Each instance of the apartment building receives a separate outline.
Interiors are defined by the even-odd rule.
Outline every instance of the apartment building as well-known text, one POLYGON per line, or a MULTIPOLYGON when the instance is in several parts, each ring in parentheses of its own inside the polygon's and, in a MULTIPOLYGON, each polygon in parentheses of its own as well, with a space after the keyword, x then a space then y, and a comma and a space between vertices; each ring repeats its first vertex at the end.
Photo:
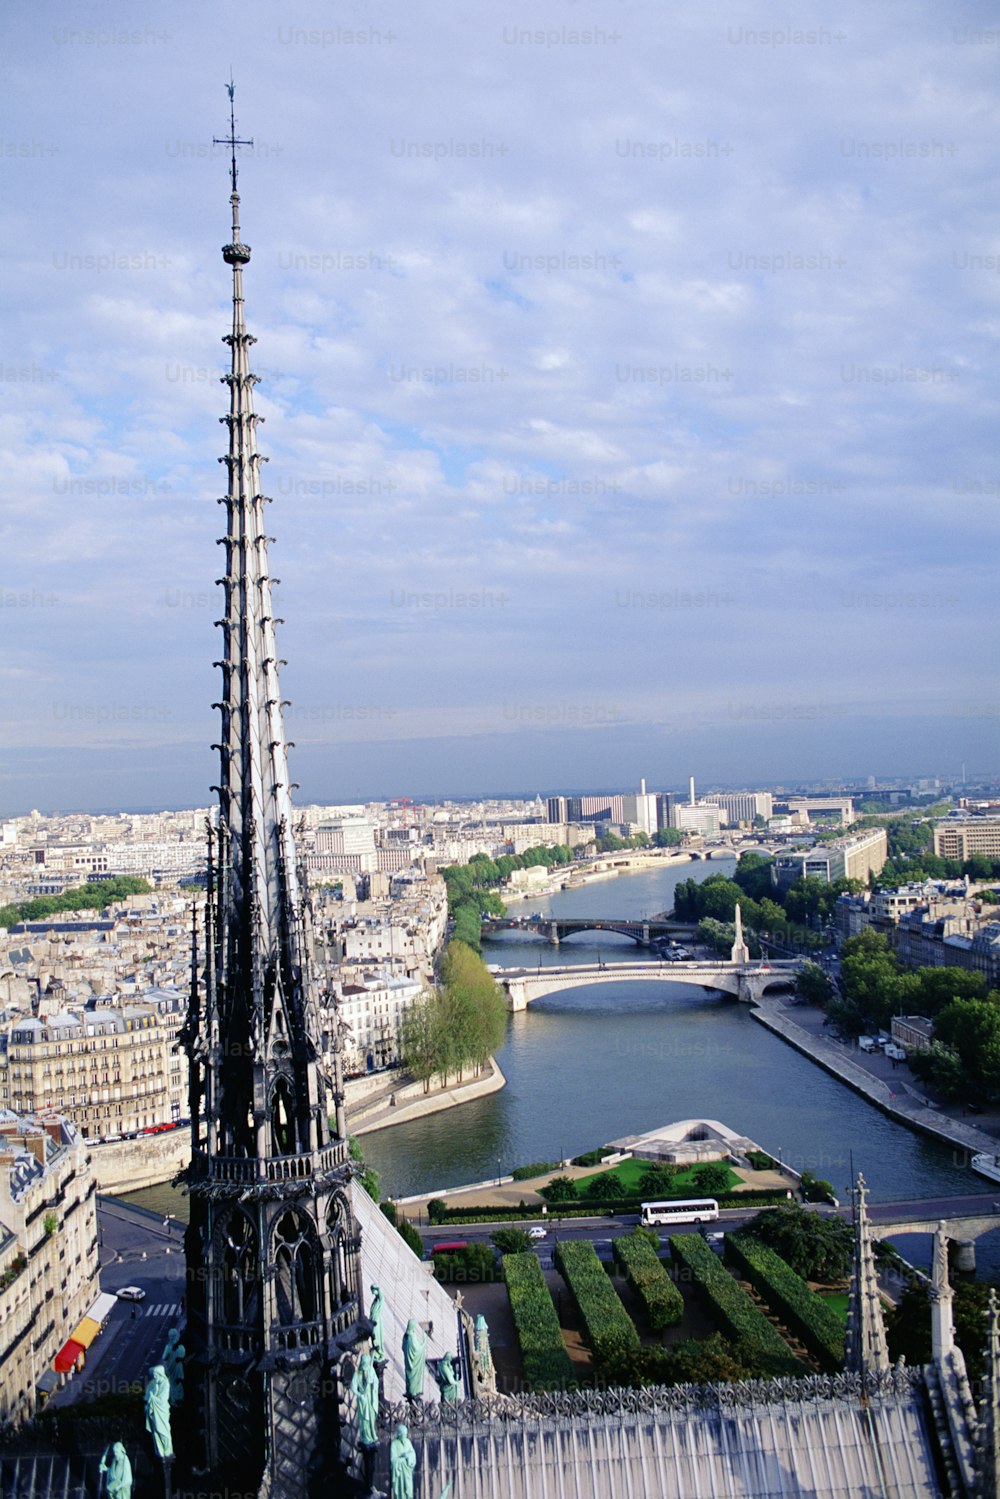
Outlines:
POLYGON ((14 1018, 0 1038, 0 1105, 19 1113, 42 1113, 56 1109, 71 1119, 85 1140, 110 1140, 179 1119, 186 1112, 187 1078, 186 1058, 173 1048, 181 1015, 160 1003, 118 1004, 109 998, 92 1001, 88 1006, 50 1014, 43 1020, 30 1015, 14 1018))
POLYGON ((41 1400, 59 1384, 60 1355, 98 1297, 98 1241, 96 1221, 96 1189, 85 1144, 72 1122, 59 1114, 28 1116, 0 1110, 0 1426, 18 1423, 33 1416, 41 1400))
MULTIPOLYGON (((388 973, 365 972, 339 985, 338 1016, 347 1028, 343 1036, 345 1073, 350 1076, 397 1064, 400 1060, 399 1029, 404 1014, 423 992, 423 985, 417 980, 393 976, 388 973)), ((325 1016, 327 1029, 332 1030, 333 1015, 325 1016)))

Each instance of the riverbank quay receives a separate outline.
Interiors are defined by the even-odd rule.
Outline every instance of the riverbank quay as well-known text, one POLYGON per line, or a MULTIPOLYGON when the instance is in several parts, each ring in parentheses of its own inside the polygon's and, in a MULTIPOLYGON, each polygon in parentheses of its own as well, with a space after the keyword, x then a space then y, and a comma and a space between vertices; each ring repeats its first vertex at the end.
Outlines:
MULTIPOLYGON (((942 1105, 935 1105, 920 1092, 903 1064, 888 1079, 879 1076, 868 1064, 868 1057, 847 1044, 822 1034, 824 1012, 811 1006, 791 1006, 786 998, 766 999, 750 1010, 751 1017, 815 1062, 889 1116, 915 1130, 950 1145, 961 1151, 962 1163, 972 1154, 983 1152, 994 1154, 1000 1151, 1000 1118, 992 1118, 974 1126, 942 1105)), ((890 1067, 889 1063, 880 1055, 874 1066, 890 1067)))
POLYGON ((623 874, 647 872, 652 869, 688 864, 700 856, 690 852, 662 851, 658 850, 610 854, 584 867, 576 864, 563 866, 553 873, 551 879, 542 884, 523 891, 504 889, 500 892, 504 903, 529 902, 556 894, 566 889, 577 889, 596 882, 615 878, 623 874))
POLYGON ((352 1083, 348 1081, 345 1091, 345 1102, 351 1135, 361 1135, 426 1116, 496 1093, 506 1086, 506 1079, 495 1059, 490 1058, 478 1077, 425 1092, 423 1084, 417 1080, 401 1084, 396 1078, 384 1085, 379 1092, 365 1096, 357 1088, 352 1102, 352 1083))

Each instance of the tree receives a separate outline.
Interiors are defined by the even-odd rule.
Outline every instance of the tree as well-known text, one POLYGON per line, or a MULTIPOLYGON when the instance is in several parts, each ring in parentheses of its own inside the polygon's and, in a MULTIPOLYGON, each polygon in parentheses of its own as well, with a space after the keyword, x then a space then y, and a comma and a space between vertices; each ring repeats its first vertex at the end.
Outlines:
POLYGON ((911 1012, 910 1004, 919 985, 916 975, 903 973, 884 936, 870 928, 845 942, 842 951, 840 985, 842 994, 850 1007, 860 1019, 870 1019, 874 1024, 887 1028, 893 1014, 911 1012))
POLYGON ((441 965, 442 987, 410 1007, 400 1023, 400 1046, 404 1062, 428 1092, 432 1076, 439 1075, 446 1084, 452 1074, 462 1075, 463 1068, 472 1063, 478 1072, 502 1043, 506 1032, 506 1001, 476 951, 453 936, 441 965))
POLYGON ((349 1154, 351 1159, 359 1167, 358 1174, 362 1186, 375 1203, 379 1203, 380 1187, 380 1177, 378 1172, 365 1164, 361 1145, 356 1136, 349 1136, 349 1154))
POLYGON ((399 1026, 399 1043, 402 1060, 415 1079, 423 1083, 425 1093, 429 1091, 430 1081, 436 1070, 437 1060, 434 1048, 434 1037, 430 1003, 427 997, 416 1001, 407 1009, 401 1018, 399 1026))
POLYGON ((986 982, 984 974, 956 967, 922 967, 915 972, 919 983, 919 995, 916 1001, 916 1012, 932 1018, 954 1000, 961 999, 986 1000, 986 982))
POLYGON ((664 1198, 672 1192, 675 1178, 679 1168, 671 1163, 661 1162, 652 1165, 641 1176, 638 1184, 641 1195, 650 1200, 664 1198))
POLYGON ((849 1274, 853 1250, 853 1234, 850 1224, 839 1218, 827 1218, 794 1204, 767 1209, 757 1215, 749 1225, 750 1231, 775 1251, 803 1278, 824 1282, 841 1280, 849 1274))
POLYGON ((748 851, 741 854, 738 864, 733 876, 735 883, 753 900, 759 902, 772 895, 774 889, 771 877, 772 860, 755 851, 748 851))
POLYGON ((657 830, 653 837, 654 845, 658 847, 676 847, 684 841, 684 834, 682 830, 674 827, 667 827, 657 830))
POLYGON ((806 963, 796 977, 796 991, 814 1005, 825 1007, 835 992, 830 978, 817 964, 806 963))
POLYGON ((928 1047, 910 1054, 908 1063, 913 1074, 947 1101, 958 1100, 967 1090, 967 1083, 961 1058, 955 1049, 933 1040, 928 1047))
POLYGON ((503 1255, 528 1251, 531 1247, 532 1243, 530 1236, 526 1230, 515 1228, 500 1228, 490 1236, 490 1241, 499 1254, 503 1255))
POLYGON ((576 1180, 564 1175, 553 1178, 545 1188, 541 1189, 541 1194, 553 1202, 568 1202, 577 1200, 579 1193, 578 1185, 576 1180))
POLYGON ((957 999, 942 1010, 935 1023, 935 1040, 957 1051, 970 1088, 977 1097, 992 1098, 1000 1091, 1000 1005, 990 1000, 957 999))
POLYGON ((586 1197, 598 1200, 617 1200, 626 1197, 626 1189, 616 1174, 612 1171, 598 1176, 588 1183, 585 1189, 586 1197))
POLYGON ((830 1202, 836 1197, 832 1185, 828 1180, 816 1177, 814 1173, 805 1169, 800 1176, 800 1187, 804 1200, 808 1202, 830 1202))
POLYGON ((396 1226, 401 1237, 418 1259, 422 1259, 423 1253, 423 1241, 419 1233, 407 1219, 401 1217, 396 1226))
MULTIPOLYGON (((887 1317, 887 1332, 889 1355, 894 1362, 903 1355, 909 1365, 931 1362, 931 1308, 930 1291, 926 1282, 913 1279, 887 1317)), ((989 1283, 956 1280, 953 1286, 953 1312, 956 1341, 961 1349, 970 1372, 982 1368, 987 1328, 986 1310, 991 1287, 989 1283)))
POLYGON ((697 1167, 691 1174, 691 1182, 698 1192, 708 1195, 728 1191, 730 1183, 730 1170, 723 1162, 709 1162, 697 1167))

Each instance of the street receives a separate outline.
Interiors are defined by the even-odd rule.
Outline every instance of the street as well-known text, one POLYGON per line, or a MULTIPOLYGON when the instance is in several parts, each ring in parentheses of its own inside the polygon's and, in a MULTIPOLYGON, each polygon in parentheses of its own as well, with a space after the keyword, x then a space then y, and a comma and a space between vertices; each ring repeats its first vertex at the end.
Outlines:
POLYGON ((158 1362, 170 1327, 183 1328, 183 1300, 185 1292, 185 1265, 183 1251, 183 1224, 149 1215, 107 1197, 98 1198, 101 1290, 113 1293, 126 1286, 136 1285, 147 1293, 143 1302, 119 1301, 87 1353, 84 1368, 49 1398, 49 1407, 60 1407, 114 1393, 124 1393, 136 1383, 143 1388, 150 1366, 158 1362))

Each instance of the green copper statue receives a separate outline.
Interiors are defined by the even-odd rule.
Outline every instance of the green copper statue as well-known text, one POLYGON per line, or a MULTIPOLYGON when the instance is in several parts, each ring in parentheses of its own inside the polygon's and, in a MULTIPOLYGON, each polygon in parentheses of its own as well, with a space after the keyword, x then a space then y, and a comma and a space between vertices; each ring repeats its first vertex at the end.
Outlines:
POLYGON ((131 1499, 133 1478, 132 1468, 123 1443, 117 1441, 112 1447, 106 1448, 99 1467, 99 1472, 104 1478, 104 1492, 108 1499, 131 1499))
POLYGON ((460 1389, 459 1379, 453 1365, 453 1356, 447 1353, 438 1360, 434 1372, 441 1391, 441 1398, 443 1402, 454 1402, 459 1399, 460 1389))
POLYGON ((383 1316, 384 1299, 380 1287, 373 1284, 371 1287, 372 1299, 369 1310, 369 1319, 373 1325, 372 1340, 374 1360, 381 1363, 385 1358, 382 1320, 383 1316))
POLYGON ((151 1432, 156 1453, 161 1459, 174 1457, 170 1424, 170 1386, 163 1364, 157 1364, 150 1369, 150 1377, 146 1385, 144 1400, 147 1431, 151 1432))
POLYGON ((414 1491, 414 1472, 416 1464, 416 1454, 413 1446, 409 1439, 407 1426, 401 1422, 395 1429, 395 1435, 391 1443, 390 1452, 391 1499, 413 1499, 414 1491))
POLYGON ((379 1402, 379 1392, 378 1377, 370 1354, 366 1352, 362 1354, 351 1382, 350 1388, 356 1399, 359 1440, 362 1446, 375 1446, 378 1440, 377 1429, 379 1402))
POLYGON ((407 1397, 411 1399, 421 1399, 423 1392, 426 1357, 426 1339, 420 1326, 414 1319, 410 1319, 403 1340, 403 1350, 406 1390, 407 1397))
POLYGON ((180 1334, 177 1328, 170 1328, 160 1361, 166 1373, 170 1388, 170 1404, 175 1407, 183 1400, 184 1390, 184 1361, 187 1349, 180 1342, 180 1334))

